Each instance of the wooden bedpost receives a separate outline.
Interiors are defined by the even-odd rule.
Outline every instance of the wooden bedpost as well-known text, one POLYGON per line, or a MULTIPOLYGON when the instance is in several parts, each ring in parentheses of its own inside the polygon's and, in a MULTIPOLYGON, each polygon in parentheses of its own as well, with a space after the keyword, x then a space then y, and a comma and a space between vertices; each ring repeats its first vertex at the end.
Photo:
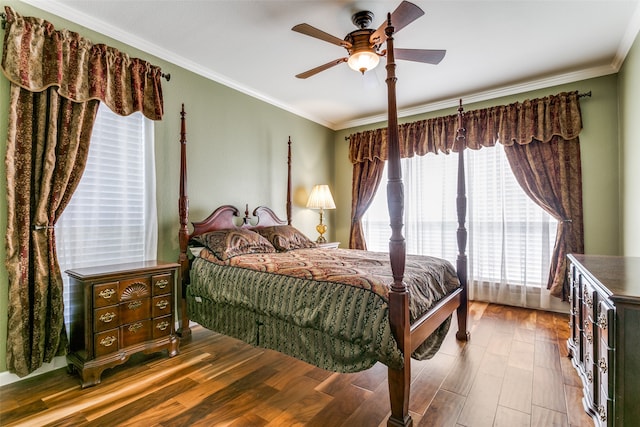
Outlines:
POLYGON ((291 139, 289 135, 288 144, 288 152, 287 163, 288 167, 287 180, 287 195, 286 208, 287 224, 291 226, 292 218, 292 205, 291 182, 291 139))
POLYGON ((403 353, 404 365, 403 369, 388 369, 388 378, 391 408, 391 415, 387 422, 387 426, 402 426, 406 427, 414 425, 408 410, 411 375, 411 347, 408 291, 405 283, 403 282, 406 256, 406 244, 402 233, 403 223, 404 197, 404 189, 402 180, 400 156, 396 98, 396 83, 393 41, 393 35, 394 29, 391 22, 391 14, 388 14, 388 24, 385 31, 387 38, 387 77, 386 81, 388 88, 388 181, 387 188, 388 206, 392 233, 389 244, 390 263, 394 280, 389 293, 389 312, 391 329, 398 344, 403 353))
POLYGON ((458 330, 455 337, 459 340, 468 341, 470 336, 467 328, 468 306, 468 289, 466 243, 467 245, 467 231, 465 227, 467 204, 465 177, 464 156, 464 151, 466 147, 466 130, 464 126, 462 100, 460 100, 458 111, 458 128, 456 134, 456 142, 458 153, 458 166, 457 199, 456 197, 458 223, 457 236, 458 253, 456 269, 459 280, 463 289, 461 297, 460 305, 457 310, 458 330))
POLYGON ((182 109, 180 113, 181 119, 180 148, 180 185, 178 205, 180 225, 178 237, 179 237, 179 246, 180 252, 178 261, 180 265, 178 282, 180 286, 180 311, 181 313, 180 326, 178 333, 182 340, 187 339, 191 337, 191 330, 189 326, 189 320, 187 312, 186 299, 186 288, 189 281, 189 260, 187 255, 189 235, 188 226, 188 207, 187 184, 186 145, 186 126, 184 104, 182 104, 182 109))

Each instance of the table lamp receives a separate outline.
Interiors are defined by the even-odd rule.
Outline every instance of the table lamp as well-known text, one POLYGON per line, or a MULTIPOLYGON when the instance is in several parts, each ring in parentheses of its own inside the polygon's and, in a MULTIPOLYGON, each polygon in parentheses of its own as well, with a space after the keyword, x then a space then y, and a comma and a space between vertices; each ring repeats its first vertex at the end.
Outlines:
POLYGON ((328 185, 324 184, 320 185, 315 185, 312 190, 306 206, 308 208, 320 210, 320 223, 316 226, 319 236, 316 241, 318 243, 326 243, 326 238, 322 235, 327 232, 327 227, 323 222, 323 213, 324 209, 335 209, 336 207, 328 185))

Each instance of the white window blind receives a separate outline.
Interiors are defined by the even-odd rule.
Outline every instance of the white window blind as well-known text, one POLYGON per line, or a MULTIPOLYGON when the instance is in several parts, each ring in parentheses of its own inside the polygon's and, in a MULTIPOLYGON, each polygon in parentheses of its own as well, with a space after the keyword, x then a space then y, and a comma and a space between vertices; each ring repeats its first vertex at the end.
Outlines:
POLYGON ((157 232, 153 122, 139 113, 124 117, 115 114, 101 103, 93 129, 87 164, 79 185, 67 207, 56 224, 56 244, 58 259, 65 283, 65 317, 70 313, 68 277, 63 272, 69 269, 155 259, 157 250, 157 232))
MULTIPOLYGON (((473 299, 539 308, 550 308, 551 301, 546 290, 551 255, 556 235, 557 221, 534 203, 520 187, 512 173, 501 143, 495 147, 465 151, 468 205, 467 219, 468 239, 467 251, 469 263, 470 295, 473 299)), ((455 264, 457 253, 456 229, 457 153, 446 155, 426 155, 402 160, 405 200, 404 232, 408 253, 430 255, 446 259, 455 264)), ((385 189, 386 181, 384 177, 370 209, 362 220, 368 250, 388 251, 390 232, 385 189)))

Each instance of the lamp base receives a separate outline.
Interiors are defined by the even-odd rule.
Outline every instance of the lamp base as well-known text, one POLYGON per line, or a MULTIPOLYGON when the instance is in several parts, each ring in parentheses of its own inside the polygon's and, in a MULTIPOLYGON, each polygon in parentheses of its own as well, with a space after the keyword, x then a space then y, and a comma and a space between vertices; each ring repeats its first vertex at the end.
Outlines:
POLYGON ((316 243, 326 243, 326 238, 322 235, 327 231, 327 227, 322 221, 322 214, 321 212, 320 218, 320 222, 321 223, 316 226, 316 230, 319 234, 319 236, 316 241, 316 243))

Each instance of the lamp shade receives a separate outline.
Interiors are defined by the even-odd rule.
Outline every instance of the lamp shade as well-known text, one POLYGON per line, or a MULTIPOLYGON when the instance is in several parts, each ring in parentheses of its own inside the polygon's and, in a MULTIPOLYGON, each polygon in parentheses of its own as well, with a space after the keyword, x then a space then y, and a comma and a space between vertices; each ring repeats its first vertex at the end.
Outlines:
POLYGON ((331 193, 329 187, 325 184, 320 185, 315 185, 312 190, 307 203, 306 207, 314 209, 335 209, 336 207, 331 193))

